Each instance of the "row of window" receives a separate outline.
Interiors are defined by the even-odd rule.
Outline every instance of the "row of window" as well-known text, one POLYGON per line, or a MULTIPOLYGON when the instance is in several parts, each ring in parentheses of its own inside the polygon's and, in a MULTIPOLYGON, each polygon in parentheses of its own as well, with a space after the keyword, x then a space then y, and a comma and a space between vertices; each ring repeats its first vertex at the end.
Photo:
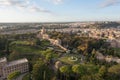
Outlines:
POLYGON ((16 71, 20 71, 22 73, 29 71, 29 69, 28 68, 24 68, 22 69, 18 69, 12 70, 4 71, 4 73, 6 76, 10 74, 12 72, 16 71))
POLYGON ((29 66, 27 65, 23 65, 21 66, 15 66, 4 68, 4 70, 16 69, 17 67, 17 69, 21 68, 25 68, 29 66))
POLYGON ((28 69, 28 67, 20 67, 22 68, 18 68, 8 69, 3 70, 6 72, 8 71, 9 72, 13 71, 18 70, 28 69))

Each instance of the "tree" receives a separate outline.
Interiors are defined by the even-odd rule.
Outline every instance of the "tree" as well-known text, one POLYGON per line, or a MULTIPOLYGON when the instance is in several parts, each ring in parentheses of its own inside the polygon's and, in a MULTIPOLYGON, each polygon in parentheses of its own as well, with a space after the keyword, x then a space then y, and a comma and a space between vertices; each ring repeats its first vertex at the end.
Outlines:
POLYGON ((101 66, 101 69, 100 67, 98 74, 99 72, 100 76, 104 76, 107 71, 107 70, 105 66, 101 66))
POLYGON ((53 57, 53 55, 54 54, 50 53, 46 55, 46 60, 49 62, 51 62, 53 57))
POLYGON ((65 80, 69 80, 71 71, 71 67, 68 65, 64 65, 66 66, 62 66, 60 69, 60 72, 63 73, 65 78, 63 79, 65 80))
POLYGON ((9 60, 12 60, 10 61, 15 60, 16 60, 20 58, 21 58, 21 54, 15 51, 13 51, 9 56, 9 60))
POLYGON ((114 65, 108 69, 108 72, 111 73, 118 75, 120 75, 120 64, 116 65, 114 65))
POLYGON ((35 80, 44 80, 43 77, 45 64, 42 60, 43 59, 39 59, 33 67, 32 75, 32 79, 35 80))
POLYGON ((74 65, 72 68, 73 72, 77 73, 78 74, 83 74, 84 72, 84 67, 81 65, 74 65))
POLYGON ((44 51, 42 51, 42 54, 49 63, 53 62, 52 61, 52 58, 56 57, 55 56, 54 52, 52 51, 54 50, 48 49, 44 51))
POLYGON ((82 78, 78 80, 92 80, 91 77, 92 76, 86 75, 85 75, 81 77, 82 78))
POLYGON ((50 80, 52 76, 51 72, 52 73, 53 72, 52 69, 50 69, 46 63, 41 59, 39 59, 33 67, 32 75, 32 79, 35 80, 50 80))
POLYGON ((92 75, 94 74, 90 75, 86 75, 82 76, 80 80, 104 80, 97 74, 92 75))
POLYGON ((38 39, 34 39, 36 40, 34 41, 36 45, 41 45, 41 43, 40 39, 36 38, 38 39))
POLYGON ((95 58, 96 50, 94 48, 91 53, 90 62, 91 60, 91 62, 95 60, 95 58))
POLYGON ((80 51, 84 52, 84 55, 86 55, 87 47, 88 49, 88 44, 86 43, 83 44, 77 47, 78 51, 80 51))
POLYGON ((7 78, 7 80, 12 80, 18 77, 21 73, 19 71, 15 71, 15 72, 10 73, 7 78))
POLYGON ((72 70, 75 74, 76 72, 76 79, 85 74, 86 70, 85 72, 85 67, 82 65, 74 65, 73 67, 72 65, 72 70))
POLYGON ((108 70, 108 75, 107 73, 108 76, 106 77, 110 78, 110 80, 114 79, 115 80, 119 80, 120 78, 120 64, 115 65, 111 66, 108 70))

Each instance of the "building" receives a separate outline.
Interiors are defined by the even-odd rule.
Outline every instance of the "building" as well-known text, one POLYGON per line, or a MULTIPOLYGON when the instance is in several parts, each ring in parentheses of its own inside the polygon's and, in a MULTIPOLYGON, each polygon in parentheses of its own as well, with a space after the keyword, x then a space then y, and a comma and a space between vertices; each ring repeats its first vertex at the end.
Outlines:
POLYGON ((3 69, 6 64, 7 64, 7 60, 4 56, 4 58, 0 58, 0 77, 1 77, 5 76, 3 74, 3 69))
POLYGON ((7 58, 5 56, 4 58, 0 58, 0 78, 7 78, 7 76, 11 73, 16 71, 20 71, 22 73, 28 72, 29 71, 28 60, 25 58, 13 61, 9 62, 7 62, 7 58))
POLYGON ((61 45, 61 40, 59 39, 51 39, 47 33, 46 34, 46 29, 43 27, 40 31, 40 32, 37 36, 38 38, 43 39, 49 40, 51 44, 52 44, 59 47, 65 51, 67 51, 67 49, 61 45))
POLYGON ((102 53, 98 52, 97 53, 95 56, 97 57, 95 58, 101 61, 103 61, 103 60, 109 63, 110 62, 115 62, 119 64, 120 64, 120 58, 107 55, 108 56, 104 56, 102 53))

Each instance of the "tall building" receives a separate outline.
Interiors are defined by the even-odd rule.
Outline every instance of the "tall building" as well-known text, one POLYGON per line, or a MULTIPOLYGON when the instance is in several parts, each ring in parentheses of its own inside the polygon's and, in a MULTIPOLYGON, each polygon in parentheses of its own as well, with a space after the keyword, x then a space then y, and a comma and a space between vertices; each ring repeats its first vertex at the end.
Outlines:
POLYGON ((25 58, 17 60, 11 62, 7 62, 7 60, 5 56, 4 58, 0 58, 0 78, 7 78, 7 76, 11 73, 16 71, 20 71, 22 73, 28 72, 29 71, 28 60, 25 58))
POLYGON ((42 29, 41 29, 39 34, 36 36, 39 38, 45 39, 49 39, 49 36, 46 32, 46 30, 43 26, 42 29))

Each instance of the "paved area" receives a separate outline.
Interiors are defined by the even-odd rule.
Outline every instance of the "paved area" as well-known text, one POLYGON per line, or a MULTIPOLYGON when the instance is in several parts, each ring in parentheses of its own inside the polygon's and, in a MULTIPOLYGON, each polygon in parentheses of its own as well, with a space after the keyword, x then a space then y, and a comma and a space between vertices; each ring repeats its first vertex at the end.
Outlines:
POLYGON ((25 73, 21 75, 17 78, 14 80, 22 80, 22 78, 28 73, 25 73))

